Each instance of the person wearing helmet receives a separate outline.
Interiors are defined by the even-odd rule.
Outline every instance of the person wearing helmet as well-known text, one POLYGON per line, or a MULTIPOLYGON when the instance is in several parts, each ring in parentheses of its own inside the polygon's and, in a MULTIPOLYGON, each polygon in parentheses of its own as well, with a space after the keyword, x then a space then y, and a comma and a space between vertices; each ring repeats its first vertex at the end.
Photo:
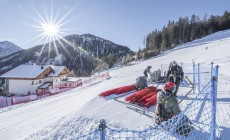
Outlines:
MULTIPOLYGON (((177 115, 181 112, 178 101, 173 94, 173 93, 176 89, 176 84, 173 82, 167 82, 164 86, 164 90, 163 90, 157 94, 157 102, 155 114, 155 122, 158 126, 159 125, 164 121, 167 121, 173 117, 177 115)), ((193 128, 192 123, 189 119, 185 114, 182 114, 182 117, 180 117, 180 122, 178 123, 177 124, 175 129, 174 132, 187 137, 193 128)), ((176 119, 174 120, 170 120, 171 124, 174 124, 173 121, 179 121, 176 119)), ((168 122, 166 122, 166 126, 170 128, 170 124, 167 125, 168 122)))
POLYGON ((176 84, 173 82, 167 82, 164 86, 163 90, 157 94, 157 102, 155 114, 156 114, 155 123, 159 125, 162 121, 167 121, 167 120, 172 118, 172 117, 177 115, 181 112, 178 101, 173 94, 173 93, 176 89, 176 84))
POLYGON ((176 84, 176 89, 174 93, 174 94, 177 98, 177 94, 180 84, 182 81, 184 77, 184 73, 182 67, 178 66, 176 61, 172 61, 170 64, 167 74, 167 77, 168 81, 173 82, 176 84))
POLYGON ((148 67, 144 70, 144 74, 147 80, 148 77, 148 72, 151 76, 151 71, 149 70, 153 67, 151 66, 146 66, 148 67))

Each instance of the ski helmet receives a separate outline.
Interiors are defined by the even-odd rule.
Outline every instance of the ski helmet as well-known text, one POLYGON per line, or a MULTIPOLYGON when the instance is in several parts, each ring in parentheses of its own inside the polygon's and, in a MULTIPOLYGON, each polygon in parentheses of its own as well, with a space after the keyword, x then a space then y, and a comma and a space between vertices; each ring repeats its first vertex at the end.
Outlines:
POLYGON ((167 82, 166 84, 165 82, 164 89, 165 91, 169 91, 173 93, 174 91, 175 93, 176 88, 176 84, 173 82, 167 82))
POLYGON ((173 66, 177 65, 177 63, 174 59, 174 61, 172 61, 172 65, 175 65, 173 66))

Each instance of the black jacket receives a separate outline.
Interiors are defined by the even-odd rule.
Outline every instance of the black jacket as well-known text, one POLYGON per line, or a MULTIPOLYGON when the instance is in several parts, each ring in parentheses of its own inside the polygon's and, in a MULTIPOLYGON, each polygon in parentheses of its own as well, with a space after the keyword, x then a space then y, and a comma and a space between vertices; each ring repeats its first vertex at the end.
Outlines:
POLYGON ((167 79, 172 82, 176 82, 174 83, 181 81, 184 77, 184 73, 182 67, 178 66, 180 65, 177 65, 173 66, 168 70, 167 75, 167 79))
POLYGON ((151 74, 151 73, 150 69, 152 68, 148 67, 144 70, 144 73, 145 77, 148 77, 148 73, 151 74))

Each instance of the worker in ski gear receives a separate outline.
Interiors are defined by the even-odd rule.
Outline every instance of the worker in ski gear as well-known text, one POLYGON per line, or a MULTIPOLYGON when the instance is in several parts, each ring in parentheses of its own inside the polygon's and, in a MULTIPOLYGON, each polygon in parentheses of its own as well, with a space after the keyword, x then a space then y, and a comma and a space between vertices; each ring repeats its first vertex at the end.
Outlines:
POLYGON ((144 70, 144 74, 147 80, 148 77, 148 72, 151 76, 151 71, 149 70, 153 67, 151 66, 146 66, 148 67, 144 70))
POLYGON ((175 96, 177 96, 177 94, 180 84, 183 80, 184 76, 184 73, 182 67, 178 66, 176 61, 172 61, 170 64, 167 74, 167 77, 168 81, 174 82, 176 85, 176 89, 174 93, 175 96))
POLYGON ((176 89, 176 84, 173 82, 167 82, 164 86, 164 90, 163 90, 157 94, 157 102, 155 115, 156 113, 157 117, 155 120, 156 124, 160 125, 159 124, 163 121, 166 121, 174 116, 179 114, 181 111, 179 106, 178 101, 173 94, 173 93, 176 89))
MULTIPOLYGON (((155 122, 158 126, 159 125, 164 121, 167 121, 172 118, 179 114, 181 112, 178 101, 173 94, 173 93, 176 89, 176 84, 173 82, 167 82, 164 86, 164 90, 163 90, 157 94, 157 102, 155 114, 155 122)), ((173 120, 171 120, 167 123, 175 124, 174 123, 175 120, 177 123, 174 132, 175 132, 181 135, 188 136, 188 135, 191 131, 193 127, 191 126, 191 122, 187 117, 187 116, 182 114, 183 116, 178 123, 177 119, 173 120)), ((167 126, 170 127, 170 126, 171 125, 167 126)))
POLYGON ((136 90, 140 90, 145 88, 148 87, 147 81, 145 77, 146 76, 139 76, 136 80, 135 87, 136 85, 136 90))

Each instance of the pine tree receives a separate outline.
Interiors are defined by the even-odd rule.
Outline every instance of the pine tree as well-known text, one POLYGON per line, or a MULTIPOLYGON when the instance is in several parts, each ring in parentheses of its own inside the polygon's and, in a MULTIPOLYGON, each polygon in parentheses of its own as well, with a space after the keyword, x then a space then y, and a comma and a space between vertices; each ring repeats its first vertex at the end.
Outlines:
POLYGON ((141 50, 139 46, 139 49, 137 53, 137 60, 141 59, 141 50))

